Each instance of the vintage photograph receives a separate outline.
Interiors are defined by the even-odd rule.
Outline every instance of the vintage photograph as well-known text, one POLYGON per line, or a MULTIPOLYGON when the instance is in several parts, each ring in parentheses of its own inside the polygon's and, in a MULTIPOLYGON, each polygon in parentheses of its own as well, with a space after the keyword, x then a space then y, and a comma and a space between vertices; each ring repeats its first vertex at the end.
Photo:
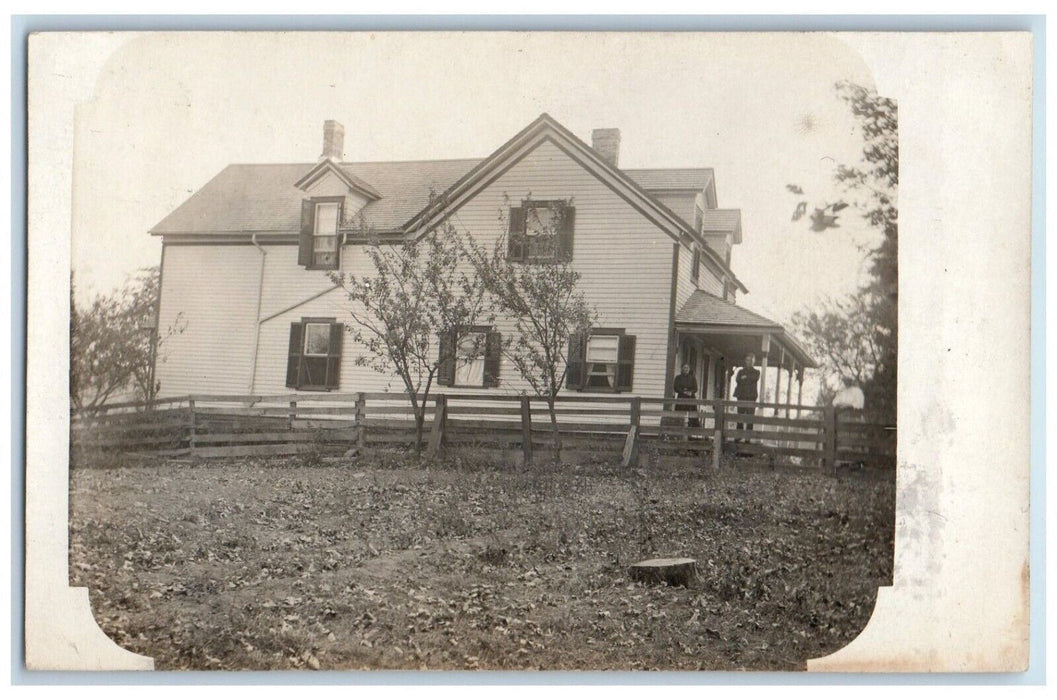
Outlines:
POLYGON ((110 640, 165 670, 800 670, 852 642, 871 619, 879 587, 892 585, 896 515, 899 145, 898 101, 878 90, 863 57, 836 36, 800 34, 264 33, 141 33, 98 38, 94 81, 74 113, 70 326, 69 586, 87 588, 93 617, 110 640))

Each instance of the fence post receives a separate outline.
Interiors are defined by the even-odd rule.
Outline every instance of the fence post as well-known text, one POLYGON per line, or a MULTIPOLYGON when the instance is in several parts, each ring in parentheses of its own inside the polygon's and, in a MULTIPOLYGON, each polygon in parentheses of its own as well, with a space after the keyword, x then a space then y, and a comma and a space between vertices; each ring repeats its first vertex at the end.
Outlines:
POLYGON ((721 465, 724 437, 725 417, 723 401, 715 401, 713 405, 714 411, 713 461, 712 465, 714 469, 719 469, 721 465))
POLYGON ((196 424, 195 401, 192 397, 188 402, 190 415, 189 438, 189 453, 193 458, 195 454, 196 442, 196 424))
POLYGON ((626 468, 638 466, 639 439, 641 416, 641 397, 632 397, 630 402, 629 419, 629 427, 622 456, 622 465, 626 468))
POLYGON ((294 421, 296 417, 297 401, 293 400, 289 402, 290 404, 290 409, 288 421, 288 430, 293 431, 294 427, 294 421))
POLYGON ((835 473, 836 459, 836 441, 837 419, 837 409, 833 406, 826 406, 824 409, 824 444, 823 471, 826 473, 835 473))
POLYGON ((365 423, 366 415, 366 396, 364 392, 358 392, 355 407, 355 417, 357 428, 357 446, 361 451, 365 448, 366 442, 366 427, 365 423))
POLYGON ((435 410, 430 438, 427 451, 427 458, 435 458, 441 451, 444 439, 447 408, 447 397, 444 395, 438 395, 435 400, 435 410))
POLYGON ((522 439, 523 466, 527 467, 532 465, 533 461, 533 454, 532 431, 530 399, 526 396, 522 396, 520 401, 522 439))

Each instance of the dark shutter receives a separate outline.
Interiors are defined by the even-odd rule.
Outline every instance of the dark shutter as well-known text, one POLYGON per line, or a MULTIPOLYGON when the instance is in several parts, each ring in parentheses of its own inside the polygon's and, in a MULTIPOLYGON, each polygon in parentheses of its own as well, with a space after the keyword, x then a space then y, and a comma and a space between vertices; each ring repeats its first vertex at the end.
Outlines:
POLYGON ((286 380, 286 387, 291 388, 298 388, 301 359, 302 343, 302 332, 303 324, 299 322, 291 322, 286 380))
POLYGON ((326 383, 325 385, 327 389, 338 389, 340 382, 340 373, 343 339, 345 331, 345 327, 343 323, 332 323, 330 326, 330 332, 328 356, 327 360, 326 383))
POLYGON ((499 377, 501 361, 501 337, 499 332, 490 331, 486 334, 484 372, 483 387, 497 387, 499 383, 499 377))
POLYGON ((567 206, 562 209, 558 234, 558 260, 567 262, 572 260, 573 254, 573 237, 575 225, 575 207, 567 206))
POLYGON ((437 384, 443 386, 452 386, 454 383, 455 365, 455 358, 452 333, 439 333, 437 384))
POLYGON ((525 238, 526 226, 525 209, 522 207, 511 207, 509 211, 508 252, 508 260, 515 261, 523 261, 525 258, 525 238))
POLYGON ((692 266, 691 277, 696 282, 699 278, 700 262, 701 252, 695 247, 692 254, 692 266))
POLYGON ((298 264, 304 266, 311 266, 313 261, 313 243, 315 208, 315 203, 310 199, 306 199, 302 201, 301 219, 301 226, 299 240, 298 264))
POLYGON ((619 337, 618 350, 618 362, 616 386, 616 391, 630 391, 632 387, 634 363, 636 343, 636 336, 632 335, 622 335, 619 337))
POLYGON ((570 389, 583 389, 586 377, 585 367, 586 345, 586 334, 578 333, 570 336, 567 360, 566 381, 566 387, 570 389))

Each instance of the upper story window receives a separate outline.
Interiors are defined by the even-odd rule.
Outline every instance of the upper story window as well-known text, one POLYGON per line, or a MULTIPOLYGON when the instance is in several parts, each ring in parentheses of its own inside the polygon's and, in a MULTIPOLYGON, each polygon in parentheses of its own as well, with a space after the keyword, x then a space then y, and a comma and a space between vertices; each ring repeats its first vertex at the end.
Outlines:
POLYGON ((509 213, 508 260, 532 263, 565 262, 572 260, 575 219, 575 208, 562 200, 525 200, 520 207, 511 207, 509 213))
POLYGON ((695 283, 699 283, 701 260, 701 251, 695 244, 692 251, 692 255, 691 278, 695 283))
POLYGON ((340 268, 340 225, 344 201, 344 197, 319 197, 303 200, 298 263, 309 269, 328 270, 336 270, 340 268))
POLYGON ((313 241, 313 266, 325 269, 336 269, 338 224, 340 204, 331 202, 316 203, 315 223, 313 241))

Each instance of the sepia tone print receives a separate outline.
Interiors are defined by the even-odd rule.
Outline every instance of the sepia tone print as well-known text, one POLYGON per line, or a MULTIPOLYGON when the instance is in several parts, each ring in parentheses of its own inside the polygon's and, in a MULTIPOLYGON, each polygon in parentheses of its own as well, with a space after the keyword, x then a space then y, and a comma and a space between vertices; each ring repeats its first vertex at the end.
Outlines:
MULTIPOLYGON (((634 65, 574 69, 562 94, 513 96, 509 115, 481 109, 471 118, 440 109, 430 120, 397 107, 389 134, 370 112, 393 89, 372 79, 354 100, 345 65, 307 78, 306 91, 321 103, 266 112, 251 91, 233 85, 228 109, 249 119, 234 132, 204 106, 225 78, 159 79, 159 94, 184 90, 189 101, 153 107, 198 146, 179 155, 138 126, 110 127, 109 114, 141 103, 121 86, 205 45, 227 45, 240 62, 260 53, 254 36, 142 36, 113 54, 92 104, 77 117, 90 152, 121 131, 172 157, 173 175, 122 186, 157 213, 108 264, 100 263, 99 212, 94 200, 75 209, 70 314, 69 584, 87 589, 96 623, 115 644, 163 669, 260 670, 798 670, 849 645, 868 626, 880 589, 895 582, 900 130, 896 100, 879 93, 854 53, 820 38, 782 38, 805 54, 793 63, 827 66, 807 75, 753 41, 702 38, 698 57, 724 79, 724 107, 696 95, 711 122, 697 126, 690 114, 615 108, 583 85, 642 81, 634 65), (776 94, 770 112, 758 92, 734 78, 766 67, 776 94), (212 135, 178 126, 185 116, 215 126, 212 135), (315 132, 314 145, 282 134, 315 132)), ((320 39, 364 60, 387 54, 389 43, 327 34, 320 39)), ((276 35, 275 54, 292 58, 308 37, 276 35)), ((98 166, 82 157, 75 190, 98 166)), ((605 56, 622 44, 612 35, 597 44, 605 56)), ((662 80, 649 95, 681 88, 662 80)), ((482 89, 494 79, 478 76, 466 82, 482 89)))

